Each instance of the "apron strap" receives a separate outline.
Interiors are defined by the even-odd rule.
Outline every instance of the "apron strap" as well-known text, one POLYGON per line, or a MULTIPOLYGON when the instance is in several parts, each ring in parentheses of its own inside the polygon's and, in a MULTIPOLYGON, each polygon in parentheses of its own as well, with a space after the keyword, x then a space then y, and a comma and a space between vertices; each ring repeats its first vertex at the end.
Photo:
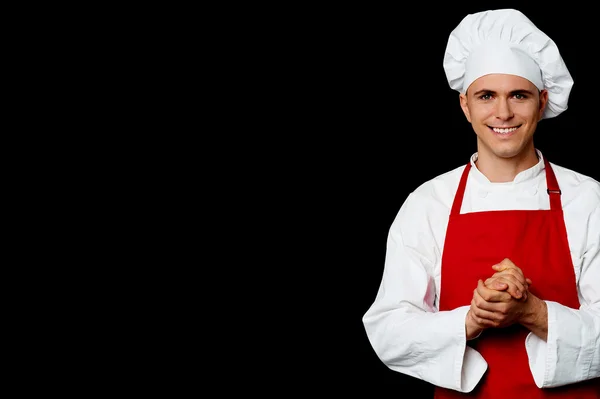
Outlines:
POLYGON ((462 174, 457 191, 455 195, 453 204, 451 212, 451 215, 459 215, 462 205, 463 198, 467 180, 471 166, 470 161, 466 166, 462 174))
POLYGON ((547 192, 550 198, 550 206, 553 211, 562 211, 561 196, 561 191, 558 184, 556 177, 552 168, 550 164, 546 158, 544 158, 545 167, 546 175, 547 188, 547 192))

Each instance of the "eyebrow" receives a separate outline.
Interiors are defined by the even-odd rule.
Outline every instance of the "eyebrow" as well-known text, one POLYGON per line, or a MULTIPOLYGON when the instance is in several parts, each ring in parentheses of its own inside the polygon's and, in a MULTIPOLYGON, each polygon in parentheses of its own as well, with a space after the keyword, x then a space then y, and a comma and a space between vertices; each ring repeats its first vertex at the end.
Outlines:
MULTIPOLYGON (((519 90, 514 90, 509 93, 511 95, 519 94, 523 94, 534 95, 534 92, 524 89, 517 89, 519 90)), ((477 96, 483 94, 498 94, 495 91, 487 89, 480 89, 472 95, 477 96)))

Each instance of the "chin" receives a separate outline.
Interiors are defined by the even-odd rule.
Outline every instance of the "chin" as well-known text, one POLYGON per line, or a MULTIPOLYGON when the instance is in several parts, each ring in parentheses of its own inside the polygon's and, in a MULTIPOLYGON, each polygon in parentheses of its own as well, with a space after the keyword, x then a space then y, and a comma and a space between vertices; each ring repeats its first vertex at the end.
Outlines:
POLYGON ((511 150, 513 151, 507 150, 497 150, 492 152, 498 157, 503 158, 511 158, 516 156, 520 153, 519 152, 518 150, 511 150))

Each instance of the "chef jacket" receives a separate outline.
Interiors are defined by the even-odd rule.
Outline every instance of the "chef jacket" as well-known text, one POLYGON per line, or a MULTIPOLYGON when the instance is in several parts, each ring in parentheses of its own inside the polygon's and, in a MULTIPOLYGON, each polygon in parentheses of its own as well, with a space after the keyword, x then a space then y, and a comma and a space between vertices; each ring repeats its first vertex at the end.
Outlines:
MULTIPOLYGON (((426 381, 434 385, 469 393, 478 383, 487 369, 486 360, 474 349, 467 345, 465 323, 468 305, 447 311, 439 311, 441 264, 445 235, 451 207, 465 164, 429 180, 410 193, 400 208, 389 230, 382 279, 374 301, 363 316, 363 322, 368 339, 380 360, 391 369, 426 381)), ((600 183, 588 176, 551 163, 562 192, 561 198, 567 235, 576 278, 580 309, 573 309, 552 301, 546 301, 548 313, 548 332, 546 341, 529 332, 524 343, 535 383, 539 388, 556 387, 600 376, 600 183)), ((512 182, 492 183, 476 168, 477 152, 470 159, 471 166, 460 213, 499 210, 526 210, 551 209, 545 174, 544 157, 537 149, 539 161, 536 165, 519 173, 512 182)), ((494 272, 490 267, 490 277, 494 272)))

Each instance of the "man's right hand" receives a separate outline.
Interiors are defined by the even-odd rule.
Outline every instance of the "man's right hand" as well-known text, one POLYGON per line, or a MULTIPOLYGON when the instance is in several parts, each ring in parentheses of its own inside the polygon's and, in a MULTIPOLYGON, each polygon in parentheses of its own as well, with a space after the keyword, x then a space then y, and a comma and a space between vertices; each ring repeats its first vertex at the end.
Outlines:
POLYGON ((477 338, 483 331, 487 327, 481 323, 479 323, 473 314, 471 308, 467 313, 465 322, 466 336, 466 340, 471 340, 477 338))

